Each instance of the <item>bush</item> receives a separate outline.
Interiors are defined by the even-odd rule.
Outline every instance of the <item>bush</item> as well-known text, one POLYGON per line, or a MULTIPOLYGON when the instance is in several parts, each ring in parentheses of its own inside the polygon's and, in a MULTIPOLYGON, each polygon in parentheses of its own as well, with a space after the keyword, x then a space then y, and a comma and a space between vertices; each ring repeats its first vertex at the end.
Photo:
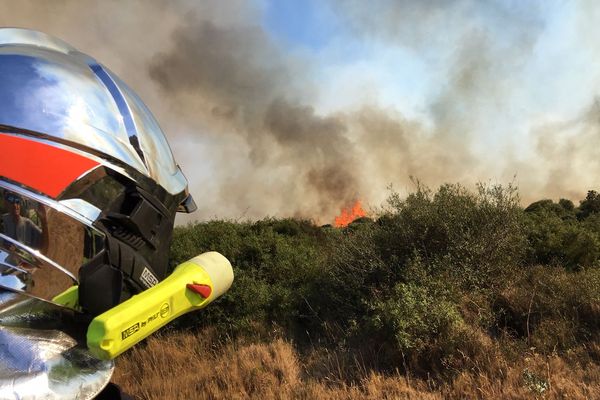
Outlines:
POLYGON ((513 187, 490 186, 480 185, 477 193, 472 193, 459 185, 442 185, 434 195, 429 189, 418 186, 417 191, 403 200, 396 194, 390 196, 388 213, 380 219, 381 227, 376 239, 386 264, 402 269, 412 257, 418 256, 430 273, 448 274, 465 289, 482 289, 501 284, 499 278, 515 264, 520 264, 526 249, 526 239, 524 231, 522 213, 518 205, 518 195, 513 187))
POLYGON ((322 232, 310 222, 306 221, 268 219, 252 223, 239 223, 224 221, 215 221, 175 228, 171 257, 176 264, 182 262, 200 253, 212 250, 220 252, 230 260, 234 268, 235 280, 231 290, 219 300, 201 313, 187 315, 180 323, 187 326, 212 324, 225 328, 233 332, 244 331, 254 322, 275 323, 285 326, 294 326, 306 313, 305 298, 322 270, 323 260, 326 254, 322 249, 322 232))
POLYGON ((561 265, 571 269, 593 266, 600 255, 600 241, 599 230, 600 214, 596 214, 581 222, 574 217, 575 213, 572 209, 570 213, 565 213, 565 208, 548 200, 534 203, 525 209, 527 235, 529 244, 528 257, 529 265, 542 264, 561 265))
POLYGON ((598 334, 600 326, 600 269, 588 269, 577 272, 570 272, 558 267, 538 266, 524 271, 514 281, 510 288, 499 294, 495 309, 498 326, 518 337, 526 339, 529 344, 536 347, 539 351, 550 352, 557 350, 567 350, 580 343, 594 339, 598 334))
POLYGON ((481 184, 474 193, 459 185, 442 185, 436 192, 417 183, 417 190, 404 198, 393 191, 380 215, 351 224, 347 228, 317 227, 312 222, 289 219, 267 219, 255 222, 214 221, 176 228, 170 255, 175 264, 205 251, 214 250, 223 253, 234 265, 235 281, 229 293, 201 313, 187 315, 178 322, 180 327, 211 325, 234 334, 251 334, 257 326, 276 326, 296 343, 333 347, 344 354, 373 354, 371 365, 393 369, 400 365, 427 373, 452 366, 469 365, 468 357, 481 357, 494 348, 490 338, 508 338, 516 343, 515 348, 535 347, 545 352, 566 351, 596 338, 600 327, 600 271, 597 267, 600 254, 600 213, 590 212, 584 218, 576 219, 580 212, 569 200, 541 200, 522 210, 515 187, 481 184))
POLYGON ((404 353, 409 352, 417 352, 434 345, 435 342, 448 338, 456 327, 462 320, 454 301, 446 299, 444 294, 434 289, 412 283, 408 284, 399 283, 394 288, 390 296, 384 300, 374 301, 372 305, 373 311, 371 318, 371 323, 374 329, 379 335, 395 340, 399 350, 404 353))

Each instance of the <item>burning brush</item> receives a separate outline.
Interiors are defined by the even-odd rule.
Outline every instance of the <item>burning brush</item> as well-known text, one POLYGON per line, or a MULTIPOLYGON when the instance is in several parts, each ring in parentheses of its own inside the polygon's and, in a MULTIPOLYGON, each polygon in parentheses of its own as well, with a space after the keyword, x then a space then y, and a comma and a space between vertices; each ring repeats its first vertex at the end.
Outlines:
POLYGON ((352 222, 359 218, 366 216, 366 212, 363 209, 360 201, 358 199, 351 207, 347 207, 342 209, 341 214, 335 217, 334 224, 335 227, 344 227, 348 225, 352 222))

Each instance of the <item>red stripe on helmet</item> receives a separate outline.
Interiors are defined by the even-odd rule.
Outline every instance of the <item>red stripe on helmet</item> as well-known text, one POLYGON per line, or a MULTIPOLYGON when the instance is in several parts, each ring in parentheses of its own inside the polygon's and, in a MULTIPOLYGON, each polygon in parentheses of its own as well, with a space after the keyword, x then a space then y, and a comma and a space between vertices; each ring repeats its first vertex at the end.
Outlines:
POLYGON ((0 134, 0 176, 25 185, 51 197, 56 198, 74 181, 86 172, 96 167, 99 163, 76 153, 50 145, 15 136, 0 134))

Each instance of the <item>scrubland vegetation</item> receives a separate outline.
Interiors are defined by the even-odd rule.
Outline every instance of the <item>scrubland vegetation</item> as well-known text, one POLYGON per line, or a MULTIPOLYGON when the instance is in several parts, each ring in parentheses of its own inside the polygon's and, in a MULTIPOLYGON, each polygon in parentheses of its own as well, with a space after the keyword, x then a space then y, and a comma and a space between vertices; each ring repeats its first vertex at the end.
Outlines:
POLYGON ((118 360, 115 381, 132 393, 147 399, 179 398, 434 399, 506 398, 511 399, 600 399, 600 195, 592 190, 577 206, 571 200, 540 200, 523 209, 513 186, 480 186, 472 192, 459 185, 445 185, 434 191, 419 185, 406 199, 392 192, 385 207, 371 219, 363 218, 342 229, 315 226, 312 222, 290 219, 267 219, 256 222, 213 221, 176 228, 171 254, 174 265, 207 250, 218 250, 232 261, 236 276, 233 287, 223 298, 199 313, 189 314, 118 360))

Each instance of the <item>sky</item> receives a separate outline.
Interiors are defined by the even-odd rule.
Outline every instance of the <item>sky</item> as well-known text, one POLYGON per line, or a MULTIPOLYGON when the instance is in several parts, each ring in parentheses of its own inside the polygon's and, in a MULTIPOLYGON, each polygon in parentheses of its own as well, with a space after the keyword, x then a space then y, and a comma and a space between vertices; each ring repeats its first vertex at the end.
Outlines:
POLYGON ((392 187, 403 195, 415 189, 413 177, 433 188, 443 183, 460 183, 474 190, 476 182, 517 185, 524 204, 542 198, 582 200, 589 189, 599 189, 600 171, 600 9, 593 1, 441 0, 325 0, 133 1, 0 1, 0 25, 26 27, 55 35, 102 62, 139 93, 160 122, 199 206, 199 212, 178 222, 216 218, 257 219, 271 216, 308 218, 327 224, 345 207, 357 200, 374 210, 383 205, 392 187))

